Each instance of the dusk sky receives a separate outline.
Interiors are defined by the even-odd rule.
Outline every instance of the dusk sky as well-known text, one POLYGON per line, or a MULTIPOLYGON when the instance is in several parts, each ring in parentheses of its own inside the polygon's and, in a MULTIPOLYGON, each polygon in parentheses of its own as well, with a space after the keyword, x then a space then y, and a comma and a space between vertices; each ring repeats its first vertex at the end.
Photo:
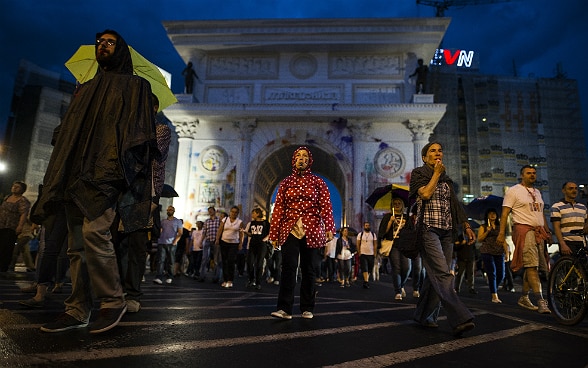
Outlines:
MULTIPOLYGON (((108 28, 117 30, 127 42, 147 58, 172 74, 172 90, 179 94, 183 88, 181 73, 184 63, 175 51, 162 25, 162 21, 182 20, 300 18, 390 18, 434 17, 435 13, 433 6, 416 5, 416 0, 151 0, 123 0, 103 3, 72 0, 2 0, 0 43, 3 51, 0 60, 0 137, 3 137, 19 61, 25 59, 43 68, 61 73, 64 77, 73 79, 63 64, 77 49, 79 45, 93 43, 95 33, 108 28)), ((450 8, 444 15, 453 19, 443 42, 444 48, 472 50, 478 53, 481 71, 486 74, 513 75, 515 65, 519 76, 551 77, 555 76, 557 63, 561 62, 568 77, 579 81, 584 125, 588 127, 588 75, 585 64, 588 60, 587 43, 586 0, 512 0, 493 4, 450 8)))

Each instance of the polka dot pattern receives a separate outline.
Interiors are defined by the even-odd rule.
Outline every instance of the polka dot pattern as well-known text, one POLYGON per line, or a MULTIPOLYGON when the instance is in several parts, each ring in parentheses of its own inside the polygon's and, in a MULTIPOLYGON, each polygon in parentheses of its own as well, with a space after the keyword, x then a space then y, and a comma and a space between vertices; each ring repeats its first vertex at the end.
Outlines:
MULTIPOLYGON (((312 248, 320 248, 326 244, 326 231, 335 232, 335 228, 329 191, 325 182, 319 177, 309 172, 312 161, 311 156, 306 170, 300 173, 293 167, 293 173, 287 177, 281 182, 278 190, 274 209, 272 214, 269 239, 273 241, 278 241, 280 245, 284 243, 298 219, 302 218, 307 240, 307 247, 312 248)), ((310 154, 308 148, 300 147, 293 153, 305 148, 310 154)))

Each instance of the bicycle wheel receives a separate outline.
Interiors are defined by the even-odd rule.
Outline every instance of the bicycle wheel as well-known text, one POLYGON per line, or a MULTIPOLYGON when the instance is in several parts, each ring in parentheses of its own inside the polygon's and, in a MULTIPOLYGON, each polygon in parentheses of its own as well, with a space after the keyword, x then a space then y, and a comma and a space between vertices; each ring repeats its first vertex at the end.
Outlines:
POLYGON ((568 256, 563 256, 555 264, 550 274, 548 282, 548 300, 553 314, 560 323, 566 325, 575 325, 582 321, 588 311, 587 296, 587 287, 588 279, 584 267, 577 262, 574 266, 575 258, 568 256), (570 273, 573 266, 575 268, 570 273))

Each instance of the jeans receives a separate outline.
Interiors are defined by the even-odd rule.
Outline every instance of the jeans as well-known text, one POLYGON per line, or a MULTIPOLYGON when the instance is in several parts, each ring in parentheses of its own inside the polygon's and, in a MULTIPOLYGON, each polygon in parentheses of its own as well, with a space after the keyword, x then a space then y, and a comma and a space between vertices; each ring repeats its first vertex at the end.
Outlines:
POLYGON ((400 294, 404 287, 410 273, 411 268, 410 259, 405 257, 401 254, 399 250, 393 247, 391 251, 389 256, 391 264, 392 274, 392 279, 394 288, 396 294, 400 294))
POLYGON ((276 281, 280 281, 281 277, 282 263, 282 254, 281 250, 274 249, 273 255, 272 256, 268 262, 268 269, 270 276, 271 277, 276 281))
POLYGON ((481 256, 487 277, 489 288, 491 293, 497 293, 497 286, 503 281, 505 274, 504 259, 504 255, 493 255, 485 253, 482 253, 481 256))
POLYGON ((167 278, 173 278, 173 267, 175 259, 175 252, 177 246, 172 244, 158 244, 158 267, 157 278, 161 280, 164 276, 164 272, 167 274, 167 278))
POLYGON ((412 268, 411 274, 413 291, 419 291, 422 287, 423 281, 425 277, 425 271, 422 265, 422 260, 420 255, 415 258, 411 260, 411 270, 412 268))
POLYGON ((278 297, 277 309, 282 310, 289 314, 292 314, 294 299, 294 293, 296 285, 296 274, 299 262, 302 276, 300 291, 300 308, 301 312, 309 311, 313 312, 315 305, 315 271, 320 260, 320 248, 308 248, 306 242, 306 237, 299 239, 290 234, 281 248, 282 258, 282 266, 280 287, 278 297))
POLYGON ((442 304, 447 315, 447 319, 451 327, 454 328, 458 325, 473 319, 473 315, 459 298, 454 289, 454 277, 450 272, 450 266, 453 252, 452 231, 430 227, 423 233, 423 248, 421 251, 421 255, 426 274, 420 296, 418 300, 414 316, 415 320, 423 324, 426 320, 436 322, 442 304))
POLYGON ((341 259, 337 259, 338 264, 339 278, 340 282, 348 282, 350 281, 351 271, 351 259, 345 260, 341 259))
POLYGON ((199 271, 197 272, 201 278, 205 278, 208 266, 209 266, 212 253, 212 249, 214 245, 213 241, 204 240, 203 243, 202 258, 199 271))

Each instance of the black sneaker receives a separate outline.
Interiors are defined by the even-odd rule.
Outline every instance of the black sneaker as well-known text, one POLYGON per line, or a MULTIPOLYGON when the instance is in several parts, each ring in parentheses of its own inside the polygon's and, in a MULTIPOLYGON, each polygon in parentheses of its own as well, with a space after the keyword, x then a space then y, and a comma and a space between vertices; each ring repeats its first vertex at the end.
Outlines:
POLYGON ((86 322, 82 322, 78 320, 66 313, 63 313, 54 321, 46 324, 41 327, 40 326, 40 330, 46 332, 60 332, 72 329, 81 328, 85 327, 89 324, 86 322))
POLYGON ((102 308, 100 309, 98 318, 89 325, 89 332, 94 334, 99 333, 105 332, 117 326, 120 320, 127 310, 127 306, 126 305, 121 308, 102 308))

